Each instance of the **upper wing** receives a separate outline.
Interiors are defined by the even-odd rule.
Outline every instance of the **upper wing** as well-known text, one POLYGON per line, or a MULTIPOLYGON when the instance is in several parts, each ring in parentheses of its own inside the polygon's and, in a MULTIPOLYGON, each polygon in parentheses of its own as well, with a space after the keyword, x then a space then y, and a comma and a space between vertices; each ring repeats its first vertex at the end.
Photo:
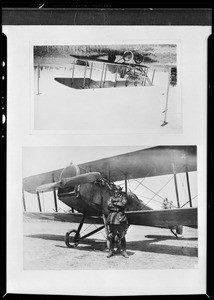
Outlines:
POLYGON ((180 173, 188 171, 196 171, 197 169, 196 146, 158 146, 124 154, 98 160, 78 165, 79 167, 87 170, 100 172, 104 177, 109 178, 113 181, 117 181, 124 180, 125 176, 128 179, 149 177, 162 175, 173 174, 173 172, 180 173))
POLYGON ((172 229, 179 225, 195 227, 197 227, 198 222, 197 221, 197 208, 183 208, 181 209, 172 209, 156 210, 138 211, 130 212, 126 212, 126 215, 130 224, 156 227, 167 228, 172 229))
MULTIPOLYGON (((171 174, 174 172, 179 173, 190 171, 196 171, 197 169, 196 146, 158 146, 124 154, 102 159, 78 165, 80 168, 89 172, 100 172, 104 178, 108 178, 112 181, 117 181, 124 180, 125 176, 128 179, 148 177, 171 174)), ((59 181, 60 175, 63 169, 59 169, 53 171, 28 177, 23 179, 23 187, 25 191, 32 193, 36 193, 36 187, 49 183, 59 181)))
POLYGON ((37 191, 36 192, 37 187, 42 185, 59 181, 61 173, 63 170, 64 169, 60 169, 56 170, 44 173, 31 176, 27 177, 23 179, 23 189, 28 192, 31 193, 36 193, 37 191))

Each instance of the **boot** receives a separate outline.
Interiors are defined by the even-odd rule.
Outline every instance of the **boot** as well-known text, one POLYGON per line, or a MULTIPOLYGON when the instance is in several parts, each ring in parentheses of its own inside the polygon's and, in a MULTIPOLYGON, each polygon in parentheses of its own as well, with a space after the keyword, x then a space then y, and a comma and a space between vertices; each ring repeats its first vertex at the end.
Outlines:
POLYGON ((125 249, 124 251, 123 249, 122 254, 125 258, 129 258, 128 254, 127 253, 125 249))
POLYGON ((111 250, 109 250, 109 252, 107 256, 107 258, 109 258, 114 255, 113 251, 111 250))

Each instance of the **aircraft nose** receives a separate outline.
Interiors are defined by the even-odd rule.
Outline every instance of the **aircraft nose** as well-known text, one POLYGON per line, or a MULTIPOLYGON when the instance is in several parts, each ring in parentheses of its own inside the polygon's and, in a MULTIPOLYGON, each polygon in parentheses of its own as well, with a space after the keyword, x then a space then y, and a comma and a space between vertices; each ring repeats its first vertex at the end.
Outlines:
POLYGON ((80 170, 78 166, 77 166, 72 163, 70 165, 64 168, 60 176, 60 179, 61 181, 66 178, 71 178, 76 176, 80 174, 80 170))

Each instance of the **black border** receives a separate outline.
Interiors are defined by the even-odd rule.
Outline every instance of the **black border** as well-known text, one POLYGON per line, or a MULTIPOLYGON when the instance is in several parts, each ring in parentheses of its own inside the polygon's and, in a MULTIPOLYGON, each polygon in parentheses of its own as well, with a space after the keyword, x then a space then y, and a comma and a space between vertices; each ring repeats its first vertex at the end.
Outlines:
POLYGON ((214 288, 213 284, 214 272, 214 263, 213 265, 214 260, 213 255, 214 251, 213 238, 212 240, 214 225, 214 202, 213 204, 214 196, 214 192, 212 179, 214 168, 213 161, 214 163, 213 135, 214 137, 213 126, 213 116, 214 112, 213 95, 213 36, 211 35, 208 39, 208 64, 207 71, 208 69, 207 78, 208 78, 207 83, 208 98, 207 105, 207 114, 208 118, 207 123, 207 275, 207 293, 210 297, 210 298, 214 297, 214 288))
POLYGON ((155 26, 160 25, 164 26, 175 25, 182 26, 186 25, 199 26, 206 26, 211 25, 212 19, 211 8, 165 8, 167 9, 159 8, 112 8, 112 6, 107 4, 100 7, 90 8, 83 4, 79 5, 74 2, 72 7, 61 8, 57 7, 47 8, 48 4, 40 2, 40 8, 28 8, 24 7, 13 8, 8 5, 2 7, 2 24, 5 25, 108 25, 117 25, 115 26, 126 25, 130 26, 135 25, 146 25, 155 26))
MULTIPOLYGON (((1 240, 0 246, 1 266, 1 278, 0 282, 1 292, 4 295, 6 292, 6 234, 6 179, 7 171, 6 167, 7 151, 7 147, 6 143, 7 139, 7 129, 6 125, 7 123, 5 119, 5 123, 1 123, 1 137, 0 158, 1 174, 0 203, 0 209, 1 213, 0 224, 1 232, 0 236, 1 240)), ((1 42, 1 119, 3 115, 7 116, 7 58, 7 46, 6 37, 2 32, 1 37, 2 44, 1 42), (5 65, 2 65, 4 61, 5 65), (4 80, 3 78, 4 75, 4 80)))

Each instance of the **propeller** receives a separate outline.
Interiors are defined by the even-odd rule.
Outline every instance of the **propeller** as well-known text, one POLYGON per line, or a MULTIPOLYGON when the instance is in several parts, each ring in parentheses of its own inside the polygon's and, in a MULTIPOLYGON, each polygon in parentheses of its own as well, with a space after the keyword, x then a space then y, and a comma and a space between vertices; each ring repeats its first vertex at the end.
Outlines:
POLYGON ((42 185, 38 186, 36 189, 37 192, 46 192, 54 190, 56 188, 66 188, 70 186, 74 186, 76 185, 90 183, 95 181, 101 177, 101 174, 98 172, 91 172, 89 173, 83 174, 68 178, 62 178, 60 181, 56 182, 49 183, 42 185))
POLYGON ((61 181, 57 181, 59 182, 54 182, 41 185, 36 188, 36 192, 46 192, 54 190, 55 188, 59 188, 61 185, 61 181))
POLYGON ((69 178, 65 178, 61 179, 61 181, 62 185, 60 187, 66 188, 67 187, 82 184, 90 183, 95 181, 101 177, 101 174, 98 172, 91 172, 89 173, 78 175, 74 177, 69 178))

